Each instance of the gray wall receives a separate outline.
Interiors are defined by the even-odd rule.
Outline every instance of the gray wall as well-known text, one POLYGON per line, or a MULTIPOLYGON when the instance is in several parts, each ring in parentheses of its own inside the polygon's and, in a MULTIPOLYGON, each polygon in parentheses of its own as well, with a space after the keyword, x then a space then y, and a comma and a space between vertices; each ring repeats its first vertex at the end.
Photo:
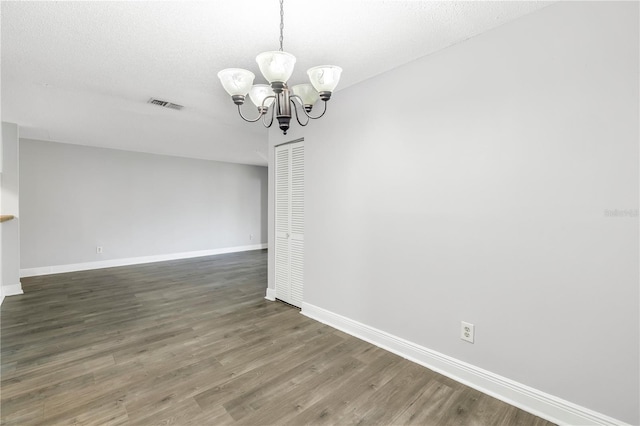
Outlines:
POLYGON ((190 159, 22 139, 21 144, 20 173, 21 183, 22 269, 90 262, 254 245, 267 242, 266 208, 267 198, 267 169, 263 167, 190 159), (96 254, 96 246, 103 246, 103 254, 96 254))
POLYGON ((19 196, 19 166, 18 162, 19 156, 18 127, 15 123, 2 122, 2 160, 0 214, 15 215, 16 219, 1 223, 0 237, 1 247, 0 253, 1 265, 1 284, 3 288, 2 294, 11 295, 21 293, 20 278, 19 272, 20 268, 20 241, 19 196))
MULTIPOLYGON (((285 138, 276 130, 270 131, 270 145, 305 136, 306 184, 305 273, 304 300, 311 304, 612 417, 638 424, 639 366, 638 137, 638 2, 560 2, 486 33, 334 94, 325 117, 302 129, 295 124, 285 138), (476 344, 465 343, 459 337, 461 319, 476 325, 476 344), (626 212, 614 218, 607 213, 617 209, 626 212)), ((268 281, 273 289, 273 268, 268 281)))

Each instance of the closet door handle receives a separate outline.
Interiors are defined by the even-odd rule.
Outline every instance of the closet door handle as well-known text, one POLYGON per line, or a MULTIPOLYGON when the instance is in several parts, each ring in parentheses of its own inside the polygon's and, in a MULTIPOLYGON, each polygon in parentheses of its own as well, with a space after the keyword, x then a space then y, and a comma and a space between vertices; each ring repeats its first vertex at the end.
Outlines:
POLYGON ((290 235, 289 233, 286 233, 286 237, 287 239, 291 236, 290 235))

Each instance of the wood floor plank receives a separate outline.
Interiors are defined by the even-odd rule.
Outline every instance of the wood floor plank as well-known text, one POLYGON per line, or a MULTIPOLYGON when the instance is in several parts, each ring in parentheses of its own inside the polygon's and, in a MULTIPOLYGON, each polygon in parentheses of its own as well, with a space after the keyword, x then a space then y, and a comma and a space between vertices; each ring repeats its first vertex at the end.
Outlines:
POLYGON ((434 378, 425 386, 419 396, 408 405, 405 410, 400 412, 392 421, 393 424, 402 424, 421 425, 427 422, 436 423, 442 419, 455 401, 456 393, 453 388, 446 385, 434 378))
POLYGON ((44 416, 44 403, 32 403, 27 407, 9 414, 2 413, 2 425, 10 426, 19 426, 27 424, 42 424, 44 416))
POLYGON ((286 390, 291 387, 305 382, 313 377, 323 373, 335 360, 343 350, 338 337, 332 334, 328 334, 325 340, 317 339, 318 345, 305 345, 306 353, 295 352, 284 358, 278 359, 277 364, 270 366, 266 374, 256 376, 240 389, 240 394, 232 399, 225 395, 227 401, 222 405, 234 419, 239 420, 261 407, 260 401, 270 396, 286 390), (296 361, 300 355, 307 360, 301 363, 296 361))
POLYGON ((123 403, 123 396, 121 392, 115 391, 110 391, 102 387, 91 386, 74 392, 67 396, 59 395, 57 396, 66 398, 66 403, 57 403, 51 405, 45 402, 43 421, 37 424, 56 425, 61 424, 76 425, 80 424, 85 425, 122 425, 129 424, 129 418, 123 403))
MULTIPOLYGON (((256 412, 263 413, 263 409, 269 405, 274 405, 281 408, 285 404, 298 412, 302 407, 302 401, 296 398, 297 395, 316 395, 320 393, 322 385, 330 381, 330 387, 335 385, 335 375, 339 373, 346 377, 345 371, 354 370, 365 365, 351 356, 351 352, 357 344, 365 342, 350 339, 331 348, 325 347, 316 347, 316 355, 309 357, 308 361, 296 365, 285 373, 274 377, 270 380, 259 383, 246 392, 223 405, 235 419, 242 419, 256 412), (289 395, 281 400, 277 399, 284 395, 289 395)), ((271 421, 282 420, 284 416, 281 409, 277 413, 279 417, 271 421)), ((306 399, 305 405, 310 405, 310 399, 306 399)))
POLYGON ((25 294, 6 298, 0 309, 0 345, 1 367, 0 424, 5 425, 193 425, 340 424, 499 425, 550 426, 548 422, 467 387, 395 355, 304 316, 286 304, 266 301, 267 255, 265 250, 27 278, 22 281, 25 294))
POLYGON ((274 392, 257 399, 248 401, 249 405, 254 409, 252 413, 247 415, 241 419, 239 423, 248 425, 257 424, 285 424, 290 423, 302 412, 330 394, 335 387, 337 382, 350 379, 354 375, 366 368, 365 364, 350 356, 338 357, 331 367, 309 380, 293 386, 287 391, 280 393, 274 392))
POLYGON ((389 353, 382 353, 376 360, 370 363, 367 367, 345 381, 337 384, 335 388, 331 390, 318 401, 294 417, 289 424, 335 424, 335 419, 344 417, 352 402, 364 400, 370 397, 384 384, 400 372, 404 366, 399 362, 401 358, 389 353))
POLYGON ((433 376, 425 373, 425 369, 416 364, 405 367, 371 395, 354 400, 344 411, 342 417, 337 419, 339 423, 380 424, 390 424, 397 411, 403 411, 415 401, 425 386, 431 381, 433 376), (394 407, 394 410, 388 410, 387 407, 394 407))
POLYGON ((203 424, 206 420, 203 416, 203 412, 199 405, 191 398, 179 401, 170 405, 164 409, 157 411, 150 410, 151 414, 136 419, 132 419, 130 424, 143 426, 162 425, 179 425, 194 424, 194 421, 201 422, 196 424, 203 424))

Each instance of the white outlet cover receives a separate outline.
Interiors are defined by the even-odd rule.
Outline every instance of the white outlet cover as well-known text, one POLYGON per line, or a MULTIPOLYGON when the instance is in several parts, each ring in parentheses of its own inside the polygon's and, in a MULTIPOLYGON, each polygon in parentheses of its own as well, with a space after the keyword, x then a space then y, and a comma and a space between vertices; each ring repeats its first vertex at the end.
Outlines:
POLYGON ((475 333, 474 326, 473 324, 462 321, 461 324, 460 338, 465 341, 472 343, 474 343, 474 337, 475 333))

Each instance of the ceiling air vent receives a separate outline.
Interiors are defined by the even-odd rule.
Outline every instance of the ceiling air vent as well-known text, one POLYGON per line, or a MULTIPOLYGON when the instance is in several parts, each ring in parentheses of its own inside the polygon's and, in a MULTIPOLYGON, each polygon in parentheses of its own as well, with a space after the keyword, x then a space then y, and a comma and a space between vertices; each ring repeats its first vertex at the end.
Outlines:
POLYGON ((184 106, 166 101, 154 98, 150 98, 147 103, 160 106, 166 108, 168 108, 176 110, 180 110, 185 107, 184 106))

